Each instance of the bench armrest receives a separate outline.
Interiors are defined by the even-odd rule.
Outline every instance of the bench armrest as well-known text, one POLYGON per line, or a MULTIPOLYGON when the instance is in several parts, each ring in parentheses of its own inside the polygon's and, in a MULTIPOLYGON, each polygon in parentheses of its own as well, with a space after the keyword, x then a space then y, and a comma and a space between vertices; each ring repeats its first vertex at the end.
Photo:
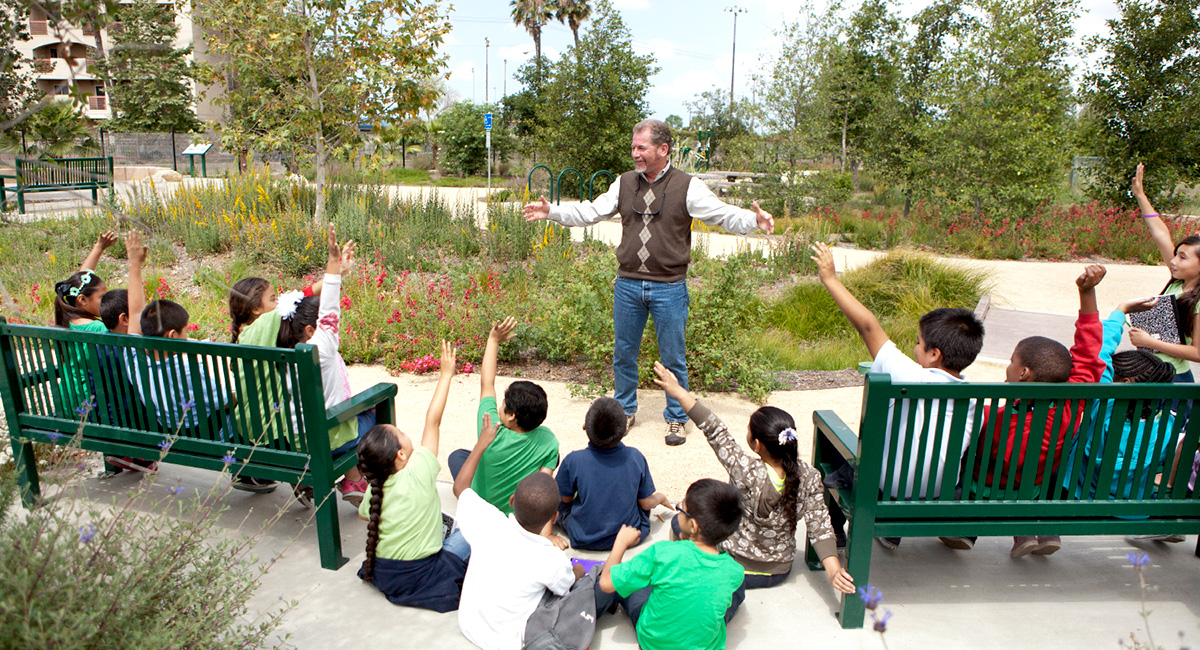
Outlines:
POLYGON ((398 393, 397 385, 386 383, 379 383, 355 395, 348 400, 327 409, 326 413, 329 429, 349 420, 379 404, 395 398, 398 393))
POLYGON ((817 433, 828 439, 846 461, 857 461, 858 438, 855 432, 847 426, 844 422, 833 410, 815 410, 813 414, 813 420, 817 433))

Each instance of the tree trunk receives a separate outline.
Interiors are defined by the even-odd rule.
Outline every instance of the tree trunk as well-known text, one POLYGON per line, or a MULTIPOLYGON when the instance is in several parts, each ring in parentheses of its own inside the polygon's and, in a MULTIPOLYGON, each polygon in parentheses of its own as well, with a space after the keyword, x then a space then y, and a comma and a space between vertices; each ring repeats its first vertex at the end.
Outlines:
POLYGON ((859 172, 860 164, 857 159, 851 159, 851 165, 853 184, 853 192, 856 194, 860 192, 860 177, 859 172))
MULTIPOLYGON (((327 158, 326 143, 322 125, 319 120, 315 136, 316 170, 316 202, 314 218, 318 224, 324 224, 325 218, 326 198, 325 194, 327 158)), ((312 37, 311 32, 306 30, 303 40, 305 59, 309 80, 310 97, 313 107, 318 113, 318 121, 323 113, 323 101, 313 59, 312 37)))
POLYGON ((844 112, 843 123, 841 131, 841 147, 842 151, 841 162, 841 173, 845 173, 846 160, 847 156, 847 142, 848 120, 848 107, 844 112))

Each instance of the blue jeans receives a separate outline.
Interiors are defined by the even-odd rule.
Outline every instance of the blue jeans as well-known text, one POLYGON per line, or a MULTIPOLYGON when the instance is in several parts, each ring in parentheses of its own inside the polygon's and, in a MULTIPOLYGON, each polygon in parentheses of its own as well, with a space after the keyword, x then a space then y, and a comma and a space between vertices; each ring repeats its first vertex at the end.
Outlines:
POLYGON ((360 413, 356 417, 358 424, 358 433, 356 438, 344 444, 338 448, 332 451, 332 457, 337 458, 354 449, 356 449, 357 445, 362 439, 367 431, 375 426, 377 421, 376 411, 373 409, 360 413))
MULTIPOLYGON (((638 362, 640 347, 648 315, 653 317, 660 359, 664 366, 673 372, 683 388, 688 389, 687 368, 685 354, 685 333, 688 315, 689 297, 686 280, 666 283, 617 277, 614 286, 614 303, 613 314, 615 335, 613 365, 615 389, 614 398, 621 403, 626 414, 632 414, 637 412, 638 362)), ((688 418, 678 401, 668 396, 663 416, 667 422, 686 423, 688 418)))
POLYGON ((465 561, 469 560, 471 552, 470 546, 461 532, 461 530, 455 530, 451 535, 444 540, 442 550, 457 556, 465 561))

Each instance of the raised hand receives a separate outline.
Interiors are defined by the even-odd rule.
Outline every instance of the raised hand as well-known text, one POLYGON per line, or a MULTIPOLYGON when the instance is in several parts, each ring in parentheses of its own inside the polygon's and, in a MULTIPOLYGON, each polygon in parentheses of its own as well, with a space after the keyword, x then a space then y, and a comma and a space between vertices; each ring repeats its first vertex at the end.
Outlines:
POLYGON ((105 231, 99 235, 95 245, 102 250, 104 250, 116 244, 118 237, 113 231, 105 231))
POLYGON ((500 321, 494 323, 489 333, 489 338, 495 339, 498 342, 504 342, 510 340, 515 337, 515 330, 517 323, 515 317, 510 316, 500 321))
POLYGON ((1076 280, 1077 287, 1081 292, 1093 289, 1102 281, 1106 274, 1106 270, 1104 266, 1094 264, 1086 266, 1084 271, 1076 280))
POLYGON ((1136 167, 1135 175, 1132 182, 1131 190, 1134 197, 1138 199, 1141 199, 1145 197, 1144 187, 1143 183, 1144 179, 1144 163, 1138 163, 1136 167))
POLYGON ((752 206, 756 214, 757 224, 758 228, 767 234, 772 234, 774 230, 774 220, 772 215, 764 210, 760 207, 758 201, 753 201, 752 206))
POLYGON ((655 384, 662 388, 670 395, 673 390, 681 392, 682 388, 673 372, 667 368, 659 361, 655 361, 653 368, 656 378, 652 380, 655 384))
POLYGON ((139 267, 145 264, 148 253, 148 247, 143 244, 141 231, 135 228, 128 233, 126 237, 126 248, 128 258, 131 264, 136 263, 139 267))
POLYGON ((477 444, 482 444, 484 448, 490 445, 495 439, 497 429, 496 425, 492 422, 490 413, 486 413, 483 418, 481 431, 477 440, 477 444))
POLYGON ((328 260, 332 261, 336 260, 340 262, 341 256, 341 247, 337 244, 336 227, 333 223, 330 223, 327 230, 328 260))
POLYGON ((812 245, 811 249, 814 254, 811 258, 817 265, 819 279, 824 283, 830 280, 836 279, 836 271, 832 252, 826 244, 819 242, 812 245))
POLYGON ((522 214, 526 221, 532 221, 549 219, 550 205, 545 196, 540 196, 538 202, 534 202, 527 204, 523 207, 522 214))
POLYGON ((356 266, 356 259, 354 256, 356 244, 352 239, 342 246, 340 254, 340 264, 342 276, 347 274, 356 266))
POLYGON ((443 339, 441 353, 440 374, 444 377, 454 375, 456 370, 456 350, 450 342, 443 339))

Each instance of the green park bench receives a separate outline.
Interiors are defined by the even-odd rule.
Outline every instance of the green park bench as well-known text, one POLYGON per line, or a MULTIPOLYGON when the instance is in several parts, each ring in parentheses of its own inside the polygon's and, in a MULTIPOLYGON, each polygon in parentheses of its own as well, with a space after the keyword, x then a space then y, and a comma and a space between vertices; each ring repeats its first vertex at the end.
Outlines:
POLYGON ((292 349, 258 347, 165 338, 131 336, 12 324, 0 317, 0 393, 10 434, 23 503, 34 508, 40 495, 32 442, 72 445, 104 454, 148 459, 215 471, 227 468, 244 476, 314 487, 315 516, 321 566, 334 571, 348 561, 342 554, 334 481, 358 462, 354 451, 332 459, 328 430, 375 406, 378 423, 394 423, 395 384, 378 384, 331 408, 326 408, 317 349, 304 343, 292 349), (168 370, 173 364, 152 365, 146 361, 153 356, 177 355, 190 371, 193 387, 176 395, 193 395, 196 424, 190 428, 166 427, 141 400, 123 360, 130 359, 129 351, 136 351, 133 372, 166 404, 173 399, 155 387, 180 386, 181 380, 168 370), (206 369, 216 387, 205 386, 200 379, 200 368, 206 369), (168 440, 165 452, 159 445, 168 440))
POLYGON ((14 174, 0 174, 0 206, 7 204, 7 192, 16 192, 19 213, 25 214, 25 194, 40 192, 90 190, 93 204, 98 203, 98 189, 112 187, 113 171, 113 157, 102 157, 42 159, 16 158, 14 174), (12 180, 15 185, 12 189, 6 187, 6 182, 12 180))
MULTIPOLYGON (((1181 455, 1173 480, 1168 482, 1177 448, 1172 442, 1165 458, 1131 475, 1115 472, 1115 458, 1147 458, 1151 440, 1175 440, 1184 426, 1179 417, 1169 430, 1163 417, 1153 435, 1131 436, 1123 449, 1120 434, 1124 420, 1147 404, 1158 410, 1174 401, 1200 398, 1194 384, 965 383, 959 384, 893 384, 887 374, 869 373, 866 378, 860 427, 857 435, 831 410, 814 411, 813 464, 826 475, 839 464, 828 455, 833 448, 854 470, 852 487, 828 490, 848 520, 847 569, 860 587, 869 584, 873 537, 1092 535, 1200 533, 1200 495, 1187 487, 1200 435, 1200 417, 1187 418, 1181 455), (1028 454, 1018 479, 1015 457, 1004 474, 1004 452, 991 464, 991 447, 1000 445, 990 436, 976 436, 984 410, 1012 403, 1020 419, 1031 413, 1032 423, 1028 454), (1075 437, 1065 440, 1058 472, 1047 472, 1037 481, 1038 456, 1051 402, 1083 399, 1082 419, 1075 437), (949 427, 945 417, 927 418, 914 436, 917 409, 911 407, 907 418, 900 418, 900 399, 923 403, 927 414, 934 404, 954 403, 949 427), (935 489, 937 471, 923 473, 927 450, 949 449, 939 489, 935 489), (881 477, 887 486, 914 484, 913 495, 925 487, 926 500, 908 500, 881 495, 881 477), (1093 498, 1088 491, 1063 490, 1061 485, 1112 485, 1119 480, 1118 495, 1131 485, 1128 498, 1113 500, 1102 486, 1093 498), (985 485, 986 471, 974 478, 976 459, 1006 481, 1004 487, 985 485), (897 400, 889 450, 885 448, 889 401, 897 400), (1118 434, 1104 436, 1105 403, 1115 400, 1107 430, 1118 434), (967 404, 976 403, 974 423, 967 423, 967 404), (904 448, 897 449, 902 425, 909 434, 904 448), (1092 441, 1090 457, 1084 451, 1088 439, 1092 441), (909 470, 915 455, 917 472, 909 470)), ((842 595, 839 615, 843 628, 860 628, 864 622, 864 602, 856 595, 842 595)), ((814 571, 821 567, 810 544, 805 559, 814 571)), ((1063 415, 1061 407, 1055 412, 1054 432, 1063 415)))

